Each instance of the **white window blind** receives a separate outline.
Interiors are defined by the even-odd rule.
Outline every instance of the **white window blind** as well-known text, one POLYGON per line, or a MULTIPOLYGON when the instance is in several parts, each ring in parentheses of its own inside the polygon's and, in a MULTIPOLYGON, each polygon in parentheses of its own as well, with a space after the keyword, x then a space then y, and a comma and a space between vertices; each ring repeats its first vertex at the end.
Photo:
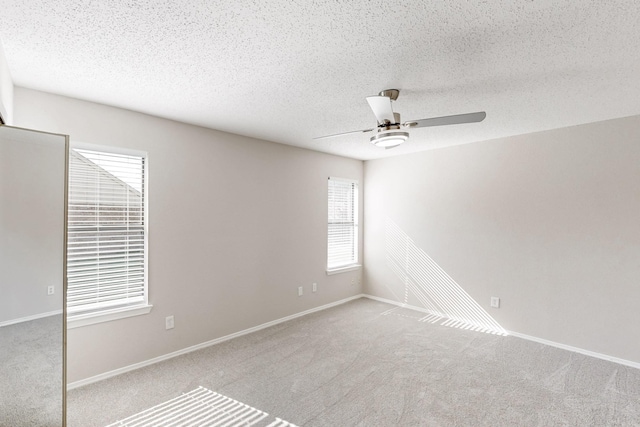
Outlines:
POLYGON ((330 177, 328 181, 328 254, 327 269, 333 269, 356 264, 358 260, 358 182, 352 180, 330 177))
POLYGON ((69 172, 67 281, 67 305, 69 314, 101 311, 106 309, 147 303, 145 248, 146 237, 145 220, 145 157, 77 149, 70 151, 69 172))

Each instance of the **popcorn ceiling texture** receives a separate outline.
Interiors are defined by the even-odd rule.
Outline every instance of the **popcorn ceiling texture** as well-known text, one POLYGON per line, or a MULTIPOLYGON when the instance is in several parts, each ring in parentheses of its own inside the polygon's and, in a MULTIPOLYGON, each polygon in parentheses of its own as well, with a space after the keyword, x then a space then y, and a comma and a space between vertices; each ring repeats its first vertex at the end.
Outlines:
POLYGON ((269 0, 246 1, 58 0, 34 0, 27 2, 0 0, 0 36, 15 85, 94 101, 239 134, 362 159, 369 159, 633 115, 640 114, 640 55, 633 54, 640 43, 640 3, 632 0, 593 1, 507 0, 429 2, 414 0, 401 2, 269 0), (366 133, 328 140, 313 141, 311 137, 373 127, 376 121, 364 98, 389 87, 402 89, 394 108, 406 120, 486 110, 488 119, 479 124, 412 130, 409 142, 391 151, 370 146, 366 133))

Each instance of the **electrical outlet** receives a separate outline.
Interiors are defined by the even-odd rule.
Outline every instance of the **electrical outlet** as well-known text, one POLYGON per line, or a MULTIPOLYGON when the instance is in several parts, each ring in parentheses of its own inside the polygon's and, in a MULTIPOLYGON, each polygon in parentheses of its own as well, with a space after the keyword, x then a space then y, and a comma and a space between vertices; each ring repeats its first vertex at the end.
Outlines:
POLYGON ((299 286, 298 289, 298 296, 302 296, 303 294, 303 286, 299 286))
POLYGON ((54 285, 51 285, 47 287, 47 295, 53 295, 54 293, 54 285))
POLYGON ((172 314, 171 316, 167 316, 165 320, 165 326, 166 330, 173 329, 174 327, 174 317, 172 314))
POLYGON ((352 277, 351 282, 352 287, 354 284, 355 286, 355 277, 352 277))
POLYGON ((490 303, 491 307, 498 308, 500 307, 500 298, 498 297, 491 297, 491 299, 490 303))
POLYGON ((312 286, 312 292, 317 292, 317 283, 313 283, 312 286))

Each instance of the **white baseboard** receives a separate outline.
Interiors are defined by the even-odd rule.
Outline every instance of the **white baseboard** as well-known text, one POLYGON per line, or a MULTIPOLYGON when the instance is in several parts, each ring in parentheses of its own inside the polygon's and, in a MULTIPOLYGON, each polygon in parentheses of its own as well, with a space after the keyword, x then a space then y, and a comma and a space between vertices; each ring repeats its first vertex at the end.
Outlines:
POLYGON ((392 300, 371 295, 366 294, 362 294, 363 297, 381 302, 393 305, 400 307, 409 309, 429 314, 441 316, 441 314, 432 311, 425 308, 411 305, 392 300))
POLYGON ((30 321, 39 319, 51 316, 58 315, 62 314, 62 310, 57 310, 55 311, 47 312, 29 316, 24 317, 10 320, 2 322, 0 322, 0 327, 2 327, 30 321))
POLYGON ((600 353, 595 352, 588 350, 543 339, 511 331, 507 331, 509 335, 523 339, 539 343, 566 350, 592 357, 604 360, 639 369, 640 369, 640 363, 600 353))
POLYGON ((300 317, 316 312, 340 305, 363 297, 363 293, 311 309, 269 322, 247 329, 212 340, 170 353, 151 359, 114 370, 88 378, 67 384, 67 390, 71 390, 80 387, 103 380, 128 372, 166 360, 211 346, 248 334, 300 317))
MULTIPOLYGON (((531 336, 511 331, 506 331, 506 334, 519 338, 558 348, 569 351, 604 360, 635 368, 640 370, 640 363, 584 349, 531 336)), ((439 313, 434 313, 430 310, 420 307, 414 306, 383 298, 366 294, 361 296, 374 300, 385 303, 426 313, 439 315, 439 313)))

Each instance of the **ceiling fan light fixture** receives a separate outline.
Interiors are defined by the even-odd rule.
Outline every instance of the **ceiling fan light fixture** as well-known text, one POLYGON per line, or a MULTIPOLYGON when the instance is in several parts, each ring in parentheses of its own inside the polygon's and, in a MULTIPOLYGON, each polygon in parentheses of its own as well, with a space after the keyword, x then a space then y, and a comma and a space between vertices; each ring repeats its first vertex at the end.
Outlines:
POLYGON ((406 141, 409 137, 409 133, 400 131, 394 131, 390 132, 381 132, 375 135, 370 138, 370 142, 374 145, 379 147, 388 148, 394 147, 399 145, 406 141))

